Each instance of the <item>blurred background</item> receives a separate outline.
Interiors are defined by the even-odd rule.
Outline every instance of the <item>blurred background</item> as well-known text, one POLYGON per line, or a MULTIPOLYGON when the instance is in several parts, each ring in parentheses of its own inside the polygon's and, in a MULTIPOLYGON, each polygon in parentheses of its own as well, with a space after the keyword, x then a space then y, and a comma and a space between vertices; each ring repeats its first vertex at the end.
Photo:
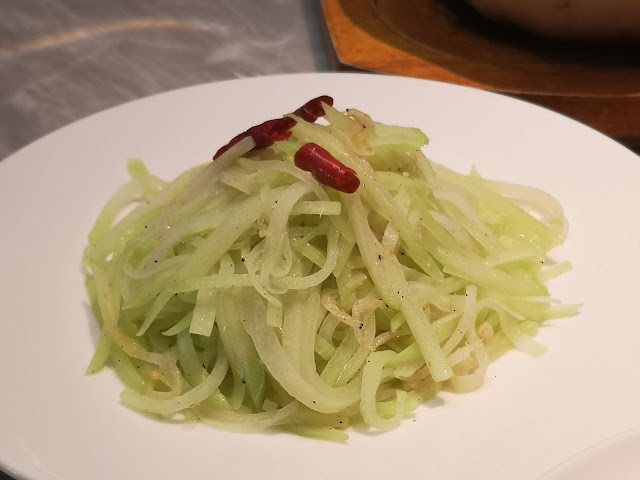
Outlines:
POLYGON ((331 68, 323 37, 321 7, 316 0, 130 0, 94 1, 90 0, 0 0, 0 160, 43 135, 67 124, 103 109, 146 96, 186 86, 235 78, 296 72, 325 71, 331 68))
POLYGON ((0 160, 45 134, 100 110, 142 97, 190 85, 243 77, 288 73, 338 70, 363 71, 412 76, 476 87, 517 97, 557 110, 590 125, 634 148, 640 144, 640 2, 617 0, 598 2, 579 0, 512 0, 223 0, 0 0, 0 160))

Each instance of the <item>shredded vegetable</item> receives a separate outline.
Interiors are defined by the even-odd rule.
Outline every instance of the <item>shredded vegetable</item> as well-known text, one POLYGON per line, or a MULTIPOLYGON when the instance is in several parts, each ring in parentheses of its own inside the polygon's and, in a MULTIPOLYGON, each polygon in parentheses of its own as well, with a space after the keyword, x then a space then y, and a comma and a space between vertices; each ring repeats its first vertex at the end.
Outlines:
POLYGON ((253 431, 276 427, 309 437, 345 442, 349 425, 360 423, 374 430, 390 430, 443 389, 467 393, 482 386, 489 364, 511 348, 539 356, 546 348, 532 338, 545 320, 576 314, 580 305, 555 305, 544 282, 570 269, 570 262, 553 263, 547 253, 563 242, 569 225, 556 199, 534 188, 486 180, 475 171, 465 176, 427 159, 421 151, 429 140, 419 129, 379 124, 360 110, 337 111, 325 95, 284 118, 287 122, 266 122, 238 136, 217 152, 215 161, 190 169, 169 183, 150 174, 140 160, 129 161, 130 179, 106 204, 91 231, 84 258, 87 292, 102 334, 87 373, 112 364, 126 387, 120 398, 125 406, 156 416, 195 420, 230 430, 253 431), (277 124, 277 137, 269 137, 277 124))

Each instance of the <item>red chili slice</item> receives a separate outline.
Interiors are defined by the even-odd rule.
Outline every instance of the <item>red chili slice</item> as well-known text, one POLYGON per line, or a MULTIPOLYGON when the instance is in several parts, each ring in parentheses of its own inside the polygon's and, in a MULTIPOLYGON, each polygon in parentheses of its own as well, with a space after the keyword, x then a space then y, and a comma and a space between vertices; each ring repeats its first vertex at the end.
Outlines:
POLYGON ((347 167, 334 157, 327 151, 318 145, 313 143, 309 143, 302 146, 294 155, 294 162, 297 167, 303 170, 311 172, 313 176, 317 181, 334 189, 346 193, 354 193, 358 188, 360 184, 359 178, 354 170, 347 167))
POLYGON ((291 130, 298 122, 290 117, 284 117, 267 121, 261 124, 257 125, 238 135, 217 151, 213 158, 214 160, 224 153, 241 140, 249 136, 252 137, 256 145, 251 151, 255 151, 269 147, 277 141, 281 141, 289 139, 292 133, 291 130))
POLYGON ((325 112, 322 106, 323 103, 333 106, 333 98, 327 95, 323 95, 309 101, 295 111, 294 114, 302 118, 306 121, 312 123, 316 121, 320 117, 324 116, 325 112))

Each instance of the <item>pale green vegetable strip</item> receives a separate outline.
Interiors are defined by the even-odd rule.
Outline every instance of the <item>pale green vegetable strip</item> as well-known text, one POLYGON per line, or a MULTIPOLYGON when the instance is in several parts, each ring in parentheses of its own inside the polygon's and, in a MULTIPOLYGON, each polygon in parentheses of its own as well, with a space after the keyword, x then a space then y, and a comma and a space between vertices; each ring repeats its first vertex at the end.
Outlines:
POLYGON ((300 239, 294 239, 292 243, 295 251, 300 253, 315 264, 320 267, 324 266, 326 262, 326 257, 324 253, 318 248, 314 246, 307 242, 305 242, 300 239))
POLYGON ((272 208, 271 217, 266 235, 261 267, 260 272, 260 280, 263 285, 270 285, 270 277, 278 256, 281 254, 282 249, 281 244, 286 233, 286 229, 291 211, 296 202, 305 194, 309 191, 308 186, 301 182, 292 185, 286 189, 278 199, 272 208))
POLYGON ((295 414, 293 418, 295 422, 311 425, 318 425, 331 427, 339 429, 343 429, 350 425, 350 417, 346 415, 332 414, 323 414, 301 406, 301 407, 295 414))
MULTIPOLYGON (((302 305, 301 317, 298 321, 299 325, 297 347, 298 352, 294 355, 297 360, 301 373, 306 376, 311 376, 316 374, 315 352, 315 345, 317 325, 325 312, 321 304, 320 290, 318 286, 309 291, 302 305)), ((285 339, 283 330, 283 341, 285 339)))
POLYGON ((406 149, 410 151, 416 150, 429 143, 428 137, 420 130, 416 128, 411 128, 387 125, 378 122, 374 122, 374 136, 371 141, 373 146, 390 144, 406 146, 406 149))
POLYGON ((181 293, 207 289, 212 289, 218 287, 245 286, 251 286, 252 284, 251 280, 248 274, 237 274, 222 276, 216 274, 208 276, 191 279, 186 279, 173 282, 168 285, 167 290, 172 293, 181 293))
POLYGON ((476 241, 488 251, 493 251, 496 244, 496 240, 493 234, 464 196, 450 189, 438 188, 433 190, 434 197, 441 201, 446 201, 452 205, 458 210, 459 214, 451 215, 471 236, 476 241))
POLYGON ((170 291, 165 287, 171 282, 171 278, 175 278, 176 272, 170 270, 161 272, 149 278, 133 284, 128 287, 135 290, 134 296, 129 296, 129 292, 125 290, 127 286, 124 287, 122 297, 124 301, 121 309, 126 310, 131 309, 147 305, 150 301, 154 301, 160 293, 170 291))
POLYGON ((386 362, 392 359, 396 354, 390 351, 373 352, 369 357, 363 371, 362 389, 361 396, 360 410, 363 418, 367 424, 381 430, 387 430, 397 427, 402 419, 404 414, 404 403, 406 399, 406 391, 397 390, 397 408, 396 413, 393 418, 389 419, 382 418, 377 411, 376 400, 376 393, 380 383, 383 368, 386 362))
POLYGON ((262 202, 259 196, 255 196, 247 199, 237 206, 234 213, 228 221, 221 224, 219 228, 215 229, 210 236, 199 244, 195 254, 190 255, 188 263, 181 270, 180 275, 186 277, 192 277, 201 276, 207 274, 211 269, 238 239, 241 235, 253 225, 260 215, 262 202))
POLYGON ((283 424, 288 422, 300 408, 300 403, 294 402, 277 409, 269 412, 253 413, 241 413, 229 411, 222 411, 209 409, 205 410, 201 410, 202 416, 201 420, 205 423, 221 429, 239 432, 250 432, 261 431, 267 428, 283 424))
POLYGON ((483 181, 490 186, 498 193, 534 207, 539 211, 543 211, 547 212, 546 217, 548 219, 560 220, 565 221, 563 209, 559 202, 551 195, 541 190, 528 186, 518 185, 512 183, 488 180, 483 181))
POLYGON ((254 160, 242 159, 238 162, 244 166, 258 170, 272 170, 284 172, 299 180, 310 188, 321 201, 330 201, 329 197, 325 191, 309 172, 306 172, 296 167, 292 163, 270 160, 254 160))
POLYGON ((347 335, 343 340, 333 356, 329 361, 322 372, 321 377, 323 381, 332 386, 337 386, 338 383, 350 359, 357 350, 359 345, 357 340, 352 330, 347 335))
POLYGON ((94 243, 100 242, 105 236, 111 228, 113 222, 126 206, 135 201, 142 192, 145 187, 149 188, 158 183, 151 179, 146 180, 136 179, 129 182, 118 190, 118 192, 110 199, 101 212, 92 230, 89 235, 89 242, 94 243))
POLYGON ((140 205, 114 226, 102 237, 96 238, 91 242, 85 255, 85 260, 102 263, 109 253, 120 250, 130 240, 143 231, 145 226, 160 214, 158 209, 168 204, 201 169, 197 166, 195 169, 189 170, 178 177, 163 189, 147 203, 140 205))
POLYGON ((509 308, 493 298, 487 298, 480 301, 476 303, 476 311, 478 312, 484 308, 489 308, 499 313, 501 311, 506 313, 520 321, 524 321, 524 316, 516 311, 509 308))
POLYGON ((92 269, 96 284, 97 295, 104 324, 103 327, 115 345, 131 357, 157 365, 163 372, 166 376, 170 386, 172 387, 170 394, 174 395, 182 389, 182 377, 175 363, 164 355, 147 351, 130 338, 125 335, 117 326, 117 317, 113 309, 113 302, 107 279, 104 271, 102 271, 98 265, 93 265, 92 269))
POLYGON ((244 400, 247 388, 246 387, 246 383, 243 383, 241 379, 235 377, 234 373, 234 378, 233 391, 231 396, 229 399, 230 408, 235 411, 240 409, 244 400))
POLYGON ((144 321, 137 333, 138 337, 144 334, 173 295, 171 292, 164 291, 155 300, 151 308, 146 316, 144 321))
POLYGON ((207 164, 197 172, 197 175, 193 176, 177 198, 173 203, 172 207, 178 211, 186 204, 205 190, 212 190, 216 185, 219 179, 219 173, 223 171, 252 149, 256 145, 253 139, 248 135, 230 148, 214 161, 207 164))
POLYGON ((217 290, 212 288, 205 288, 198 291, 196 303, 193 312, 193 318, 190 324, 189 331, 192 334, 196 334, 206 336, 210 336, 212 332, 216 316, 217 290))
POLYGON ((456 328, 442 348, 443 352, 447 354, 451 353, 453 350, 467 333, 469 329, 475 324, 476 314, 476 302, 477 288, 473 285, 469 285, 466 290, 465 301, 463 309, 463 313, 456 328))
POLYGON ((532 337, 533 337, 538 334, 539 330, 539 325, 537 322, 533 321, 525 321, 519 324, 519 326, 522 332, 524 332, 527 336, 532 337))
POLYGON ((278 304, 271 302, 269 302, 267 306, 267 324, 273 327, 280 328, 283 322, 283 310, 282 303, 278 304))
POLYGON ((228 216, 233 213, 233 207, 228 204, 230 202, 226 201, 221 205, 215 207, 213 212, 208 212, 197 218, 186 221, 185 224, 172 227, 170 231, 162 233, 162 237, 154 248, 145 258, 146 266, 137 269, 127 268, 124 272, 129 276, 135 278, 144 278, 156 273, 161 270, 171 266, 171 262, 186 261, 186 258, 180 256, 171 258, 164 260, 164 258, 176 244, 180 242, 185 238, 189 236, 219 227, 226 218, 228 216))
MULTIPOLYGON (((305 346, 301 344, 304 330, 309 322, 313 321, 313 317, 305 317, 303 313, 304 303, 306 299, 306 292, 296 291, 288 294, 286 305, 284 312, 282 330, 282 347, 289 358, 293 366, 298 372, 302 373, 302 351, 305 346)), ((315 328, 313 331, 315 335, 315 328)))
POLYGON ((208 374, 207 370, 202 365, 197 355, 190 333, 185 330, 178 334, 176 343, 178 354, 178 360, 182 369, 185 373, 186 380, 192 385, 198 385, 207 378, 208 374))
POLYGON ((113 347, 112 342, 108 335, 103 332, 101 334, 93 356, 87 368, 86 373, 90 375, 97 373, 102 369, 113 347))
MULTIPOLYGON (((256 195, 248 198, 240 203, 237 207, 233 215, 209 236, 205 242, 189 260, 187 264, 181 269, 180 276, 187 277, 193 277, 205 275, 220 259, 240 236, 243 233, 254 224, 262 213, 262 202, 260 196, 256 195)), ((282 190, 274 189, 272 193, 276 196, 282 190)))
POLYGON ((567 304, 565 305, 559 305, 550 307, 544 319, 567 318, 576 315, 579 311, 583 304, 567 304))
POLYGON ((352 251, 355 244, 355 240, 351 240, 345 237, 341 237, 339 244, 338 257, 335 268, 333 273, 336 277, 340 276, 344 268, 348 262, 352 251))
POLYGON ((286 355, 273 329, 266 324, 266 308, 260 300, 253 298, 239 306, 243 323, 254 343, 260 357, 271 374, 290 394, 308 407, 319 412, 330 413, 338 412, 357 402, 359 395, 359 382, 353 383, 345 387, 334 389, 330 388, 318 379, 316 381, 302 377, 295 369, 286 355), (319 388, 323 385, 327 388, 319 388))
POLYGON ((235 304, 241 301, 241 290, 222 292, 220 304, 219 327, 220 337, 227 353, 235 376, 247 385, 247 389, 255 407, 261 406, 264 400, 266 382, 264 366, 250 338, 247 334, 242 324, 244 320, 235 304))
POLYGON ((341 211, 341 206, 340 202, 332 201, 300 201, 291 209, 291 215, 317 215, 321 216, 326 215, 340 215, 341 211))
POLYGON ((168 336, 172 336, 176 335, 185 330, 189 329, 192 319, 194 313, 190 312, 187 314, 173 326, 162 333, 163 335, 168 336))
POLYGON ((468 250, 474 250, 474 240, 464 227, 451 217, 438 211, 432 210, 421 212, 420 221, 423 226, 429 231, 440 244, 454 251, 462 247, 468 250))
POLYGON ((244 262, 251 284, 257 292, 271 303, 281 306, 281 300, 276 296, 268 292, 266 287, 262 282, 258 275, 258 259, 263 253, 266 240, 263 240, 255 246, 251 251, 247 253, 244 250, 242 254, 245 260, 244 262))
POLYGON ((346 442, 349 437, 347 433, 329 426, 304 425, 293 423, 286 426, 286 429, 291 431, 301 436, 306 437, 337 442, 346 442))
POLYGON ((519 278, 494 268, 489 267, 480 261, 475 260, 471 258, 466 258, 441 248, 437 247, 435 257, 445 265, 446 272, 482 286, 504 292, 507 294, 515 296, 530 296, 545 295, 549 293, 543 285, 524 278, 519 278))
POLYGON ((396 257, 388 254, 384 251, 367 224, 367 217, 359 197, 355 196, 351 198, 344 198, 356 236, 358 246, 373 280, 381 295, 388 305, 398 306, 402 311, 433 377, 437 381, 442 381, 451 377, 452 372, 445 356, 437 341, 428 319, 420 306, 416 305, 396 257))
POLYGON ((367 346, 359 346, 358 348, 348 361, 341 373, 336 382, 336 387, 341 387, 345 385, 355 377, 365 363, 371 353, 371 349, 367 346))
POLYGON ((396 332, 402 325, 406 324, 406 322, 402 313, 403 312, 397 312, 391 320, 390 323, 390 329, 392 332, 396 332))
MULTIPOLYGON (((421 358, 413 361, 403 363, 394 370, 394 376, 401 379, 404 379, 409 377, 416 373, 417 371, 425 365, 424 360, 421 358)), ((448 358, 451 364, 455 365, 450 356, 448 358)), ((459 350, 455 351, 458 352, 459 350)))
POLYGON ((521 247, 510 250, 504 250, 497 253, 494 253, 484 258, 484 263, 491 267, 507 263, 516 262, 523 260, 531 260, 542 261, 543 259, 539 251, 533 247, 521 247))
POLYGON ((317 354, 324 360, 329 361, 336 353, 336 348, 322 337, 316 334, 314 345, 314 349, 317 354))
POLYGON ((349 286, 353 276, 352 274, 353 270, 349 262, 347 265, 342 269, 342 273, 336 277, 336 281, 341 305, 346 308, 351 308, 356 301, 357 297, 355 289, 349 286))
POLYGON ((510 350, 514 348, 513 344, 506 336, 502 331, 498 331, 491 339, 486 346, 487 355, 491 361, 495 361, 503 355, 510 350))
POLYGON ((509 219, 509 229, 520 231, 520 234, 528 236, 532 240, 539 243, 545 250, 555 245, 562 240, 561 234, 554 231, 542 222, 538 220, 508 199, 489 189, 482 179, 463 176, 441 165, 433 165, 438 177, 444 180, 469 191, 472 194, 490 204, 505 217, 509 219))
MULTIPOLYGON (((457 375, 451 378, 451 385, 456 392, 463 393, 474 391, 482 386, 489 363, 489 356, 484 345, 477 334, 475 322, 466 332, 466 337, 468 344, 468 348, 473 352, 477 365, 475 371, 466 375, 457 375)), ((469 299, 469 302, 465 301, 467 305, 477 303, 477 292, 474 286, 469 286, 466 295, 469 299)))
MULTIPOLYGON (((377 410, 380 416, 385 419, 394 417, 398 412, 398 399, 396 394, 396 399, 391 401, 377 402, 377 410)), ((406 392, 403 408, 405 418, 412 412, 418 408, 423 401, 415 391, 406 392)))
POLYGON ((119 349, 115 348, 111 350, 111 351, 109 356, 112 364, 121 379, 127 388, 128 388, 139 393, 143 392, 145 388, 145 382, 131 362, 131 358, 119 349))
POLYGON ((547 351, 547 348, 532 339, 522 331, 518 325, 505 313, 499 311, 500 321, 500 327, 508 339, 514 344, 517 349, 534 356, 539 356, 543 354, 547 351))
POLYGON ((320 329, 318 331, 318 335, 322 338, 329 343, 332 343, 332 339, 336 328, 341 321, 334 315, 328 314, 325 318, 321 325, 320 329))
POLYGON ((121 398, 122 402, 129 407, 148 412, 166 415, 180 411, 191 407, 204 401, 216 392, 223 379, 227 372, 228 366, 228 362, 224 353, 221 353, 211 374, 197 386, 185 393, 176 397, 164 399, 151 397, 140 395, 130 390, 126 390, 122 393, 121 398))
POLYGON ((338 240, 339 236, 338 231, 332 228, 329 232, 328 238, 327 255, 325 263, 322 268, 312 274, 305 277, 295 277, 289 276, 273 280, 274 285, 280 288, 296 290, 308 289, 326 280, 335 268, 338 254, 338 240))
POLYGON ((556 264, 552 266, 546 268, 542 270, 538 273, 538 279, 543 282, 546 282, 552 279, 569 272, 572 268, 572 264, 568 261, 564 261, 556 264))

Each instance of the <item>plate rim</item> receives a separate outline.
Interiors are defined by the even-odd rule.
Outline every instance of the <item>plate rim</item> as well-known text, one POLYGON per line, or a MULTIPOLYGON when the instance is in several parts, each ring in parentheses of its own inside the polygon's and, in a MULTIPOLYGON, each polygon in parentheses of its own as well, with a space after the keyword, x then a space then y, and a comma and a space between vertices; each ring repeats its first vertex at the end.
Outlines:
POLYGON ((134 104, 139 104, 169 95, 185 93, 190 90, 210 87, 224 84, 245 82, 249 83, 258 82, 264 79, 316 77, 360 77, 394 79, 391 81, 405 81, 413 83, 427 83, 433 85, 437 85, 447 88, 469 90, 523 104, 527 105, 536 109, 540 109, 585 127, 593 133, 603 136, 619 146, 635 155, 640 156, 630 148, 609 134, 599 130, 581 120, 547 106, 537 103, 530 99, 515 97, 508 93, 488 90, 477 86, 452 83, 443 80, 414 77, 395 73, 357 71, 352 72, 328 71, 324 72, 311 72, 283 73, 237 78, 208 82, 204 82, 172 89, 147 95, 134 99, 116 104, 111 106, 78 118, 51 131, 46 133, 14 151, 7 156, 0 160, 0 169, 6 164, 15 162, 13 156, 22 155, 24 150, 28 150, 35 144, 39 143, 60 132, 77 124, 112 111, 134 104))

